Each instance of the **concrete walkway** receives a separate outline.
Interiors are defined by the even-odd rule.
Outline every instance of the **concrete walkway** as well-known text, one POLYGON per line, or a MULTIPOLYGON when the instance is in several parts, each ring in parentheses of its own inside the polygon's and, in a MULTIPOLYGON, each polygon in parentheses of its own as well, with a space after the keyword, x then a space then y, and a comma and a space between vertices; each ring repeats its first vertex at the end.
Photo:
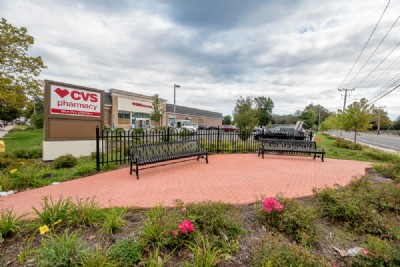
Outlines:
POLYGON ((9 131, 10 130, 16 126, 13 125, 9 125, 5 127, 1 127, 0 130, 0 138, 4 137, 4 135, 6 135, 9 131))
POLYGON ((235 204, 242 204, 253 203, 261 196, 274 196, 280 192, 289 197, 299 197, 312 195, 312 188, 321 188, 335 184, 346 185, 354 178, 365 174, 365 168, 370 167, 370 163, 355 161, 328 159, 323 162, 319 159, 314 160, 310 157, 267 155, 264 160, 254 154, 230 154, 226 155, 213 155, 209 157, 209 165, 204 160, 184 162, 141 171, 139 180, 129 174, 129 169, 125 168, 71 181, 18 193, 0 198, 0 209, 11 208, 18 214, 32 213, 32 205, 40 209, 41 197, 51 195, 55 201, 59 196, 85 199, 94 196, 96 200, 103 207, 117 206, 149 208, 161 203, 167 206, 172 206, 177 198, 187 202, 197 202, 209 200, 235 204))

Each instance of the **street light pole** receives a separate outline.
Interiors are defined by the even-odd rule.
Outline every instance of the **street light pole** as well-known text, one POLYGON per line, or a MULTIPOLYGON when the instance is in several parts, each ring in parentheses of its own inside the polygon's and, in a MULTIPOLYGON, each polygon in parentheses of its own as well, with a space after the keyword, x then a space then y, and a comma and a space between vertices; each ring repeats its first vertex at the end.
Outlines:
POLYGON ((180 88, 180 85, 178 85, 174 84, 174 127, 176 127, 176 88, 180 88))

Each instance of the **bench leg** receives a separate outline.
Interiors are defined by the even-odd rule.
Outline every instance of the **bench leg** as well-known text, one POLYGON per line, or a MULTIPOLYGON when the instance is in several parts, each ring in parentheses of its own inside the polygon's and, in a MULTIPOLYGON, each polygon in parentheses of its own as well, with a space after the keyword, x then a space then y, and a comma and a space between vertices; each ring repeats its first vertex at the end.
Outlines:
POLYGON ((200 154, 197 158, 197 160, 198 162, 200 158, 200 154))
POLYGON ((264 150, 262 150, 262 159, 264 159, 264 150))
POLYGON ((323 163, 324 161, 324 154, 322 154, 321 159, 323 163))
POLYGON ((315 152, 314 154, 314 158, 313 159, 315 160, 317 156, 315 152))
POLYGON ((208 164, 208 154, 207 152, 205 159, 206 159, 206 163, 208 164))
POLYGON ((136 176, 138 180, 139 178, 139 169, 137 163, 136 165, 136 176))
POLYGON ((133 166, 132 161, 130 161, 130 175, 132 175, 132 168, 133 166))

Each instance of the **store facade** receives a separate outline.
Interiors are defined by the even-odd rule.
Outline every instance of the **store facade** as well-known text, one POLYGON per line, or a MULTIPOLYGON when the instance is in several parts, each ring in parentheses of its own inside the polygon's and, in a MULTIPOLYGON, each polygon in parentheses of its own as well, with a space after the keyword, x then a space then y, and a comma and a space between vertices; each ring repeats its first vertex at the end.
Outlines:
MULTIPOLYGON (((105 93, 104 100, 104 125, 113 129, 116 128, 125 128, 123 129, 140 128, 151 129, 156 127, 155 122, 150 119, 150 117, 153 112, 152 97, 116 89, 110 89, 108 93, 105 93)), ((194 124, 213 125, 220 126, 222 123, 222 115, 221 113, 180 106, 175 106, 175 115, 174 113, 173 104, 167 104, 165 99, 161 99, 163 114, 160 123, 161 126, 168 126, 174 119, 174 114, 177 120, 191 120, 194 124)))

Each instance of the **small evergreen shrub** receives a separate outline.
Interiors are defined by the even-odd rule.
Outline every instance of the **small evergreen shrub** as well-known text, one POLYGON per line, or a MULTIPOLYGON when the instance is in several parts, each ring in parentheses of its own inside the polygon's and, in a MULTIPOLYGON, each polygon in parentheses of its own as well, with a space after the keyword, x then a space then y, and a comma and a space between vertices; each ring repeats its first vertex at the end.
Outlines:
POLYGON ((70 154, 66 154, 68 155, 64 155, 57 158, 52 162, 52 166, 54 169, 69 168, 76 166, 78 162, 77 159, 77 158, 70 154))
POLYGON ((253 260, 253 266, 270 266, 277 267, 300 266, 315 267, 334 266, 330 263, 325 260, 325 259, 318 256, 313 255, 305 248, 296 244, 286 242, 283 237, 279 235, 275 237, 270 236, 265 239, 263 245, 255 253, 253 260))
POLYGON ((127 240, 122 240, 112 245, 109 249, 108 254, 111 259, 118 263, 118 266, 129 267, 138 262, 141 258, 141 256, 143 252, 143 247, 136 241, 132 239, 125 239, 127 240))
POLYGON ((38 251, 38 254, 36 258, 36 262, 37 266, 79 266, 83 259, 86 258, 89 252, 87 246, 81 238, 79 238, 79 232, 73 232, 71 233, 66 229, 63 234, 59 236, 53 233, 45 235, 41 242, 41 246, 38 251))
POLYGON ((400 166, 398 163, 394 162, 390 162, 389 164, 378 164, 374 165, 374 169, 384 176, 384 177, 392 179, 398 181, 400 180, 400 166))
POLYGON ((17 233, 21 224, 21 216, 18 217, 12 210, 6 209, 4 210, 0 210, 0 237, 7 237, 17 233))
POLYGON ((263 200, 262 205, 255 205, 256 212, 261 221, 266 223, 272 227, 277 229, 287 234, 297 241, 299 244, 306 245, 313 245, 316 241, 316 231, 315 222, 317 217, 316 212, 312 207, 308 207, 293 199, 286 199, 282 197, 277 197, 277 201, 273 198, 267 198, 263 200))
POLYGON ((361 254, 354 257, 348 257, 348 263, 352 266, 400 266, 400 245, 390 241, 378 238, 373 236, 369 236, 366 244, 363 245, 364 250, 361 254))
POLYGON ((346 140, 341 138, 337 138, 335 142, 333 144, 334 146, 347 149, 354 150, 362 150, 363 148, 363 146, 361 144, 352 142, 353 141, 346 140))
POLYGON ((28 149, 22 149, 14 150, 12 153, 16 156, 14 157, 25 159, 34 159, 41 158, 42 156, 42 148, 40 147, 34 147, 36 148, 28 149))

